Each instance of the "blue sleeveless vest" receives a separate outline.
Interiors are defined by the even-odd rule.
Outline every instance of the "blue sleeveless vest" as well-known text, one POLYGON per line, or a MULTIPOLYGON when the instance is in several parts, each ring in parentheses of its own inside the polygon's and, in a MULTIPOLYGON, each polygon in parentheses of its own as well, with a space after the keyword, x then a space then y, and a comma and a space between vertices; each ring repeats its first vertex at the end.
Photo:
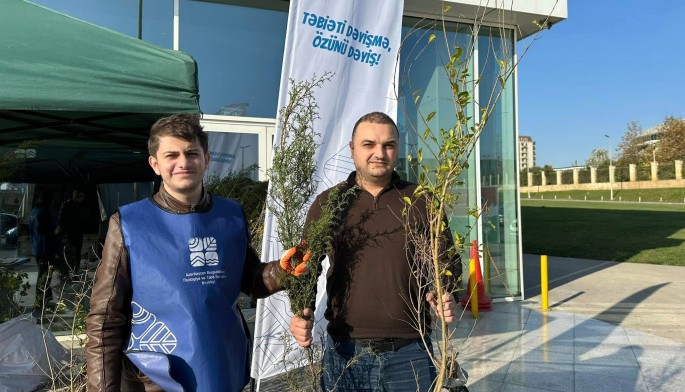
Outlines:
POLYGON ((249 379, 247 364, 249 345, 241 316, 236 306, 248 243, 246 222, 241 208, 236 202, 213 196, 213 206, 206 212, 179 214, 165 212, 148 199, 121 207, 120 214, 124 243, 129 256, 132 287, 132 328, 126 354, 141 371, 166 391, 240 391, 249 379))

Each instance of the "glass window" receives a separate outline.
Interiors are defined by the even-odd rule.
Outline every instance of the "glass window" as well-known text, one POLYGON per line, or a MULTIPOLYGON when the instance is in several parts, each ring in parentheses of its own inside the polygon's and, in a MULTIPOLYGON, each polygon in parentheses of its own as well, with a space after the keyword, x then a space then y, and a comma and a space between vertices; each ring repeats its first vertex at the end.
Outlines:
POLYGON ((287 12, 186 0, 181 2, 180 17, 179 49, 192 55, 198 64, 201 110, 207 114, 275 118, 277 111, 282 61, 287 23, 287 12))
POLYGON ((514 91, 513 77, 509 77, 503 87, 499 79, 512 70, 514 55, 513 31, 499 28, 482 27, 479 32, 478 45, 478 65, 481 81, 479 87, 479 101, 481 108, 492 107, 487 123, 480 137, 480 170, 481 196, 483 207, 483 240, 491 293, 494 296, 520 296, 520 278, 518 258, 518 231, 516 187, 516 147, 514 91), (490 102, 496 102, 493 108, 490 102))
MULTIPOLYGON (((441 25, 436 25, 434 21, 422 20, 414 18, 404 18, 403 42, 400 54, 399 101, 398 126, 402 143, 400 147, 400 160, 398 170, 411 181, 418 181, 417 174, 407 162, 407 154, 415 157, 419 148, 423 154, 423 164, 434 168, 438 163, 434 154, 439 143, 426 142, 421 136, 426 128, 424 119, 431 111, 436 113, 429 125, 434 130, 454 128, 456 121, 452 90, 444 68, 456 47, 462 48, 464 53, 463 58, 469 57, 471 37, 471 26, 457 23, 446 23, 444 33, 441 25), (435 34, 436 38, 429 42, 430 34, 435 34)), ((468 214, 468 208, 474 206, 476 177, 474 170, 465 170, 460 180, 464 183, 458 188, 459 200, 451 213, 451 229, 469 238, 477 239, 476 220, 468 214)), ((470 157, 470 166, 475 167, 475 157, 470 157)), ((472 116, 473 106, 468 108, 467 115, 472 116)), ((471 63, 465 65, 472 72, 471 63)))
MULTIPOLYGON (((51 9, 88 22, 120 32, 133 37, 138 37, 139 11, 139 0, 120 0, 116 1, 106 0, 33 0, 33 2, 51 9)), ((142 39, 159 46, 171 49, 173 44, 173 2, 168 0, 143 0, 142 5, 142 39)))
POLYGON ((503 86, 499 85, 500 60, 511 67, 513 58, 513 39, 511 30, 481 27, 478 34, 477 48, 472 47, 472 29, 470 25, 455 23, 446 23, 447 37, 442 31, 442 26, 434 27, 433 22, 405 17, 403 31, 403 47, 400 54, 399 101, 398 125, 401 139, 399 171, 412 181, 417 181, 417 174, 407 162, 407 155, 415 155, 419 148, 423 151, 423 163, 430 167, 438 164, 430 152, 436 148, 437 143, 426 142, 419 136, 427 128, 421 116, 436 112, 429 125, 433 129, 449 129, 455 126, 455 111, 452 92, 443 65, 449 61, 449 54, 458 46, 464 50, 463 60, 472 60, 466 64, 471 75, 476 69, 480 78, 473 106, 468 108, 467 115, 472 116, 476 109, 492 107, 488 122, 478 142, 479 161, 473 153, 469 161, 470 168, 462 173, 459 202, 452 214, 451 229, 465 236, 465 240, 478 239, 477 220, 467 215, 469 208, 477 205, 483 208, 482 221, 482 244, 484 252, 483 265, 491 295, 495 297, 520 296, 518 252, 518 228, 516 216, 516 135, 515 130, 513 77, 503 86), (481 199, 477 201, 476 192, 479 186, 481 199), (429 42, 430 34, 435 34, 437 38, 429 42), (476 166, 481 178, 476 178, 476 166), (498 102, 494 106, 488 102, 498 102))

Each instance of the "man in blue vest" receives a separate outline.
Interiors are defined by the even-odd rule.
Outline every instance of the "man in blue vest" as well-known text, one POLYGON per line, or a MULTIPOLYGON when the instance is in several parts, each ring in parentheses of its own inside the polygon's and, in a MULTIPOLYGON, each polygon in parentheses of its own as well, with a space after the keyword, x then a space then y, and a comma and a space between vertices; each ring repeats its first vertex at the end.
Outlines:
POLYGON ((208 139, 196 115, 173 115, 159 120, 152 126, 148 143, 150 167, 163 179, 159 192, 147 199, 121 207, 110 219, 101 263, 97 270, 91 297, 91 307, 86 322, 88 340, 86 351, 89 391, 241 391, 249 379, 248 361, 250 350, 245 324, 235 304, 241 291, 257 298, 267 296, 281 289, 276 282, 283 272, 277 262, 262 263, 249 244, 248 226, 242 209, 236 202, 208 194, 203 187, 203 177, 209 164, 208 139))

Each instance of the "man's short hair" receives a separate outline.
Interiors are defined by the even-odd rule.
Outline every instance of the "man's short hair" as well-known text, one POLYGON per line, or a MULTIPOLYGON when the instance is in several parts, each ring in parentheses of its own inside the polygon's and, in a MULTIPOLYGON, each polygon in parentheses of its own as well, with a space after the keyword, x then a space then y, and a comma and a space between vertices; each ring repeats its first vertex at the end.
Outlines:
POLYGON ((364 115, 355 123, 352 134, 351 138, 353 141, 357 128, 361 123, 365 122, 377 124, 387 124, 392 126, 396 131, 399 139, 399 131, 397 126, 395 122, 391 117, 384 113, 380 112, 372 112, 364 115))
POLYGON ((196 114, 176 114, 161 118, 152 125, 148 141, 148 151, 151 156, 155 157, 162 137, 169 136, 178 138, 193 143, 191 142, 199 141, 204 153, 208 153, 208 137, 206 132, 204 132, 200 122, 200 116, 196 114))

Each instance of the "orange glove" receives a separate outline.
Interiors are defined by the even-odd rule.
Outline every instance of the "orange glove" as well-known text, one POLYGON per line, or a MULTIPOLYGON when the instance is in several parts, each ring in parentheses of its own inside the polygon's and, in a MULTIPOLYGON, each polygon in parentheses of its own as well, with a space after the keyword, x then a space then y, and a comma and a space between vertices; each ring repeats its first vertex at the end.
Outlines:
POLYGON ((306 245, 303 240, 300 244, 285 251, 282 255, 280 262, 281 268, 295 276, 299 276, 307 271, 307 263, 311 257, 311 251, 307 250, 303 254, 303 250, 306 245), (297 262, 293 269, 293 261, 297 262))

